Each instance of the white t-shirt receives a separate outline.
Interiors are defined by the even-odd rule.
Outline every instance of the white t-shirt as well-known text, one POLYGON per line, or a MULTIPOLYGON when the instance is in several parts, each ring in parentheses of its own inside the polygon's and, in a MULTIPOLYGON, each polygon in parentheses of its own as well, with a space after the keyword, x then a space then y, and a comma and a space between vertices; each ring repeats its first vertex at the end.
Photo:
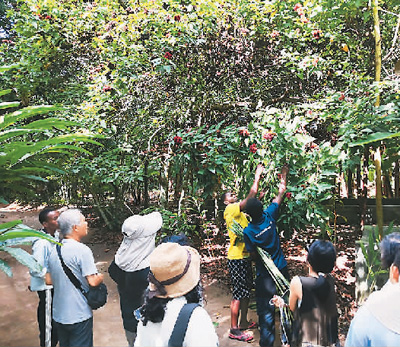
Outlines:
MULTIPOLYGON (((159 323, 148 322, 145 327, 140 320, 138 325, 137 336, 134 346, 137 347, 165 347, 167 346, 180 310, 188 302, 184 296, 170 300, 167 304, 165 314, 163 321, 159 323)), ((193 312, 190 318, 182 347, 215 347, 219 345, 218 341, 218 337, 216 333, 211 318, 203 307, 197 307, 193 312)))

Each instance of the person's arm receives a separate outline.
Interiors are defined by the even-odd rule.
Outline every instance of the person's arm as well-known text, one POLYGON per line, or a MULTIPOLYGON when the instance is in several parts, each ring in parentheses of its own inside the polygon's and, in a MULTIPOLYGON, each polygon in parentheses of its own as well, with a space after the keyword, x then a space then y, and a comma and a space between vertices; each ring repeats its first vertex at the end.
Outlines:
POLYGON ((103 281, 103 274, 98 273, 98 271, 95 264, 93 254, 89 247, 85 246, 81 249, 81 260, 80 258, 81 264, 82 274, 87 280, 89 285, 94 287, 100 285, 103 281))
POLYGON ((30 270, 30 275, 34 277, 43 278, 43 280, 45 276, 47 271, 46 266, 47 268, 46 257, 46 250, 47 242, 49 241, 41 240, 39 239, 34 242, 32 248, 32 255, 40 266, 40 270, 36 271, 30 270))
POLYGON ((86 276, 86 278, 90 286, 95 287, 99 285, 103 282, 104 275, 99 273, 95 274, 86 276))
POLYGON ((240 202, 239 207, 240 205, 240 210, 243 211, 245 207, 248 200, 249 199, 255 197, 258 191, 259 181, 263 172, 264 168, 262 164, 260 164, 258 165, 257 166, 254 181, 252 186, 246 198, 240 202))
POLYGON ((301 282, 298 276, 297 276, 292 279, 292 280, 290 284, 289 304, 285 303, 283 298, 279 296, 275 295, 272 299, 272 303, 277 307, 286 307, 288 306, 292 312, 294 312, 296 308, 298 302, 302 297, 302 289, 301 282))
POLYGON ((45 276, 45 281, 46 285, 52 285, 52 281, 50 273, 46 273, 45 276))
POLYGON ((290 284, 289 306, 289 307, 292 312, 294 312, 295 311, 298 301, 302 299, 302 287, 300 279, 297 275, 292 280, 290 284))
POLYGON ((282 168, 281 173, 281 181, 279 185, 279 189, 278 194, 273 200, 273 202, 276 202, 279 206, 283 200, 284 194, 286 190, 287 176, 287 174, 289 170, 288 165, 285 164, 282 168))

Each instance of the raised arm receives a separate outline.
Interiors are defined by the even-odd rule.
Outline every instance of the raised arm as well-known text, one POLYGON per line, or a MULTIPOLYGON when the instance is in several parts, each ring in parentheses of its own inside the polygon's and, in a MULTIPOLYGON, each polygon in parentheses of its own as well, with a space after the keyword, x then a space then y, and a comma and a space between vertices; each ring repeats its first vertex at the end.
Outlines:
POLYGON ((252 186, 250 189, 249 193, 245 199, 241 201, 240 202, 240 210, 244 210, 244 209, 249 198, 251 198, 255 197, 258 191, 259 181, 263 172, 264 168, 262 164, 258 164, 256 170, 254 181, 252 186))
POLYGON ((275 202, 279 204, 280 205, 284 197, 284 194, 286 190, 287 176, 289 169, 288 165, 286 164, 282 167, 281 172, 281 181, 279 185, 279 189, 278 194, 273 200, 273 202, 275 202))

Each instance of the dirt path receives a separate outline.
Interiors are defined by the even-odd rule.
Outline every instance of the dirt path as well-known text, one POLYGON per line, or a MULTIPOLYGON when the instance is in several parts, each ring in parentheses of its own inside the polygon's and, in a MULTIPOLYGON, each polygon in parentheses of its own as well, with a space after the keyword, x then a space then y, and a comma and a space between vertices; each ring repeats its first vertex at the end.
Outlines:
MULTIPOLYGON (((0 271, 0 346, 16 347, 39 346, 36 312, 38 300, 37 294, 28 290, 29 280, 29 274, 27 268, 14 261, 10 256, 5 259, 12 265, 14 276, 10 278, 0 271)), ((118 292, 115 284, 110 278, 106 272, 109 264, 112 260, 118 246, 115 242, 109 243, 92 243, 95 238, 95 230, 91 230, 86 242, 92 250, 95 257, 96 264, 99 271, 105 274, 105 282, 109 291, 108 302, 104 307, 94 312, 94 346, 101 347, 127 346, 120 313, 118 292)), ((248 346, 248 343, 229 339, 230 311, 229 306, 231 297, 226 285, 216 282, 212 282, 205 286, 206 308, 215 324, 221 347, 228 347, 248 346)), ((25 224, 35 228, 41 227, 37 220, 37 211, 0 211, 0 223, 16 219, 22 219, 25 224)), ((258 331, 252 331, 255 338, 251 344, 258 347, 258 331)), ((249 315, 252 320, 256 320, 257 316, 255 310, 250 310, 249 315)))

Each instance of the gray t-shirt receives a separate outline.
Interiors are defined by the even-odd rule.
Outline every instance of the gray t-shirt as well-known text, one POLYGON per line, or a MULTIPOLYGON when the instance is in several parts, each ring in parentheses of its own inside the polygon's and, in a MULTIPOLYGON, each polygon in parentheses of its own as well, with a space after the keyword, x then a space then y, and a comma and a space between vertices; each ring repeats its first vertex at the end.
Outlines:
MULTIPOLYGON (((56 248, 54 246, 49 258, 49 263, 47 267, 51 276, 54 288, 53 311, 53 319, 57 322, 63 324, 75 324, 86 320, 92 317, 92 311, 83 294, 74 286, 65 273, 60 262, 56 248)), ((65 263, 81 283, 84 290, 87 291, 89 287, 86 276, 97 274, 97 270, 92 252, 89 247, 73 239, 64 239, 62 242, 61 253, 65 263)))

